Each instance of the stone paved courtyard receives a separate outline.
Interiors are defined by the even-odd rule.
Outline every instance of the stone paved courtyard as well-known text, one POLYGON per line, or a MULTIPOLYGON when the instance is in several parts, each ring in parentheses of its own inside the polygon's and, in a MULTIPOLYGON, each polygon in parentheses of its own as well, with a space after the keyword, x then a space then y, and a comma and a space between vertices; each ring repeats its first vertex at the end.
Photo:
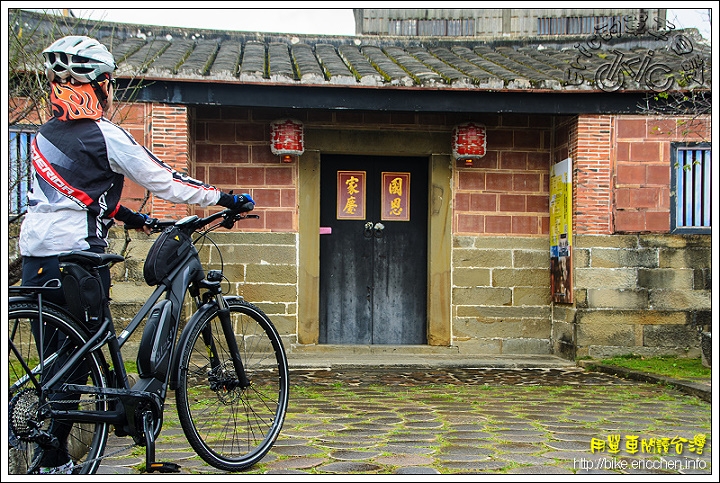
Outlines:
MULTIPOLYGON (((409 475, 490 473, 495 474, 678 474, 711 475, 711 404, 658 384, 636 382, 601 373, 570 367, 557 369, 456 369, 429 370, 415 368, 291 370, 292 387, 288 413, 280 437, 263 461, 243 474, 327 474, 404 474, 409 475)), ((172 396, 168 401, 164 425, 156 450, 157 461, 173 461, 181 465, 181 474, 224 474, 204 463, 189 446, 177 421, 172 396)), ((139 474, 137 467, 144 462, 144 449, 135 448, 106 459, 99 474, 139 474)), ((131 441, 113 437, 108 452, 131 441)))

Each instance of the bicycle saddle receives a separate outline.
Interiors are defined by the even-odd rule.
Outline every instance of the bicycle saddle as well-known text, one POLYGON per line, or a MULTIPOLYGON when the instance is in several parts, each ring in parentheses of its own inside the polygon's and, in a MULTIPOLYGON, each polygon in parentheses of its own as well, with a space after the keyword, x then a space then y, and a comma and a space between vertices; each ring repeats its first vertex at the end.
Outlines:
POLYGON ((96 253, 84 251, 72 251, 59 254, 57 259, 61 262, 65 262, 76 263, 85 267, 97 267, 122 261, 125 258, 121 255, 110 253, 96 253))

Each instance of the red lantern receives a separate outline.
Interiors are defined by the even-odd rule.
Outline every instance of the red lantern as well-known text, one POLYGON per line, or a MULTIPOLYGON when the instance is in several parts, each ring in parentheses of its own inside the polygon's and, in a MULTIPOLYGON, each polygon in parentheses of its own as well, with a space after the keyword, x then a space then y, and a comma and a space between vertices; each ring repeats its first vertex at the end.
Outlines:
POLYGON ((480 124, 469 122, 454 127, 452 134, 452 153, 455 158, 459 160, 464 160, 466 166, 472 166, 472 162, 485 156, 486 152, 486 127, 480 124))
POLYGON ((304 154, 304 141, 303 124, 299 121, 291 119, 285 119, 281 120, 277 120, 271 123, 271 150, 274 155, 282 156, 282 161, 289 163, 293 161, 292 156, 298 156, 304 154))

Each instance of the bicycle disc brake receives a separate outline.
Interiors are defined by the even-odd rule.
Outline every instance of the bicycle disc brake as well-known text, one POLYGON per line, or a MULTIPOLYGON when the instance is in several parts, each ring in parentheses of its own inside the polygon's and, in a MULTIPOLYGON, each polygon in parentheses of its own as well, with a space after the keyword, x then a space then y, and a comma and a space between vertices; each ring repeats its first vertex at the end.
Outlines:
POLYGON ((240 399, 243 392, 240 387, 238 379, 234 374, 234 369, 231 361, 226 361, 225 364, 211 370, 208 375, 208 380, 210 388, 216 395, 221 402, 225 404, 229 404, 240 399))

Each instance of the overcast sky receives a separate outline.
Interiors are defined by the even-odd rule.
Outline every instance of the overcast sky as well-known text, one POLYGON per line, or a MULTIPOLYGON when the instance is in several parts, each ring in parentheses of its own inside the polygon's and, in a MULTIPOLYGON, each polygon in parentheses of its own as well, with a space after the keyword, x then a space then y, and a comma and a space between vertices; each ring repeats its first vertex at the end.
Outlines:
MULTIPOLYGON (((83 18, 150 25, 259 32, 331 35, 355 35, 355 25, 352 7, 376 8, 380 5, 365 5, 354 2, 332 1, 333 8, 312 8, 327 2, 239 2, 205 1, 194 5, 203 5, 202 9, 170 8, 147 8, 154 6, 167 6, 168 2, 145 2, 126 1, 113 3, 87 2, 70 2, 77 7, 72 9, 76 16, 83 18), (125 8, 97 9, 98 5, 121 5, 125 8), (272 9, 254 8, 272 5, 272 9)), ((668 9, 668 20, 676 24, 678 28, 698 27, 705 38, 710 38, 710 26, 707 10, 717 2, 698 2, 686 1, 685 5, 703 8, 668 9)), ((380 8, 436 8, 440 5, 446 8, 470 8, 478 6, 478 2, 454 2, 450 4, 435 2, 384 2, 380 8)), ((483 7, 503 7, 508 3, 482 2, 483 7)), ((609 2, 608 7, 625 7, 624 2, 609 2)), ((555 4, 560 8, 567 7, 561 2, 551 2, 545 7, 555 4)), ((43 7, 43 2, 33 2, 32 8, 43 7)), ((56 2, 48 2, 48 8, 58 7, 56 2)), ((660 8, 668 6, 658 2, 660 8)), ((26 2, 2 2, 20 4, 26 2)))

